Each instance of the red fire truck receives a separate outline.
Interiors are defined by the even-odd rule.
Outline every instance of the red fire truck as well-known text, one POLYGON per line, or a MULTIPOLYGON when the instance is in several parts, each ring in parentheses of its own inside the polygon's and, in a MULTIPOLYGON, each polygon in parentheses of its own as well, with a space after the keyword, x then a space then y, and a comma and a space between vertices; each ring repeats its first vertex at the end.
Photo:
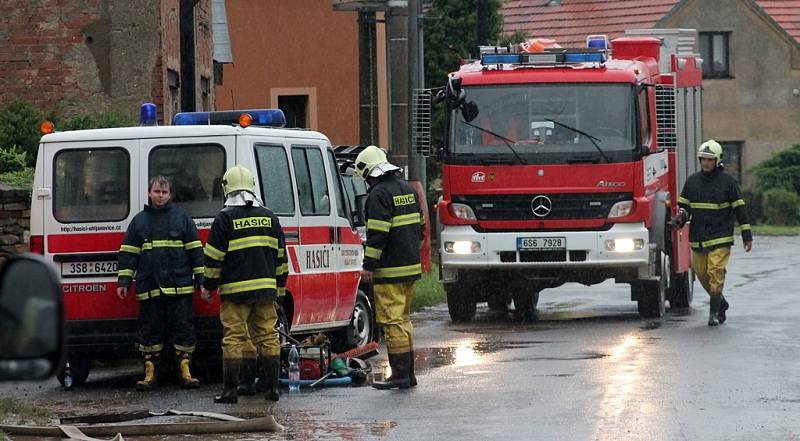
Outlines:
POLYGON ((588 36, 586 49, 540 48, 538 52, 502 47, 481 47, 481 58, 452 73, 439 97, 445 100, 448 113, 443 163, 443 195, 439 207, 441 279, 446 289, 450 316, 455 322, 473 319, 477 302, 487 301, 492 309, 506 308, 512 299, 516 310, 532 316, 541 290, 572 282, 593 285, 610 279, 631 285, 631 300, 637 301, 642 317, 661 317, 668 299, 671 307, 688 307, 694 295, 687 230, 668 230, 666 223, 676 209, 681 183, 698 167, 694 149, 702 137, 701 59, 694 53, 695 30, 680 29, 630 30, 610 43, 605 36, 588 36))

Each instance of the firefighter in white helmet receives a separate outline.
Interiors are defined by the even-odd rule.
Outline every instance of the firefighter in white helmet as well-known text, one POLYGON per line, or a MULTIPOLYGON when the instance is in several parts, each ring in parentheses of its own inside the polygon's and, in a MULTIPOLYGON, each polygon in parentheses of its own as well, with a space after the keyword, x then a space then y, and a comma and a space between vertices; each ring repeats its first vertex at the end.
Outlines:
POLYGON ((367 181, 369 188, 366 204, 367 237, 362 274, 364 280, 374 284, 377 322, 384 330, 392 375, 384 381, 375 381, 372 386, 379 389, 406 388, 417 385, 414 373, 413 338, 413 328, 409 317, 415 281, 421 278, 420 248, 423 237, 424 220, 418 196, 413 188, 400 177, 400 168, 388 162, 385 152, 376 146, 368 146, 356 157, 355 166, 357 173, 367 181))
POLYGON ((214 291, 218 290, 221 302, 220 317, 223 328, 223 392, 214 398, 215 403, 234 403, 238 401, 237 386, 239 379, 243 353, 250 337, 262 359, 260 377, 266 385, 266 399, 277 402, 279 398, 280 346, 276 328, 277 316, 276 301, 285 288, 288 270, 284 236, 277 216, 263 205, 254 192, 255 182, 251 172, 241 165, 236 165, 224 173, 222 182, 226 207, 215 217, 205 249, 206 267, 201 298, 209 302, 214 291))
POLYGON ((690 245, 692 249, 692 266, 698 278, 710 297, 709 326, 716 326, 725 322, 729 304, 723 293, 726 270, 731 248, 734 243, 734 221, 739 222, 745 252, 749 252, 752 247, 752 235, 744 200, 738 183, 734 178, 723 170, 721 145, 712 139, 700 144, 697 155, 702 169, 687 178, 679 199, 679 212, 670 222, 672 226, 679 227, 690 221, 689 231, 690 245))

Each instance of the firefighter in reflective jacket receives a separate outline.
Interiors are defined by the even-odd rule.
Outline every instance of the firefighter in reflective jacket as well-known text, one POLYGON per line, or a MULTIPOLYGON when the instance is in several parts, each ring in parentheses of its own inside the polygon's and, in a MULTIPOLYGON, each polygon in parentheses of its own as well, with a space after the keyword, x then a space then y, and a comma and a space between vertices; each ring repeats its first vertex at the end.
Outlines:
POLYGON ((193 321, 194 317, 193 295, 195 288, 200 286, 203 274, 203 250, 195 224, 186 212, 170 202, 172 184, 165 176, 157 176, 150 179, 148 186, 149 204, 132 220, 121 245, 118 260, 118 283, 117 294, 122 299, 126 298, 132 281, 136 280, 136 296, 139 301, 139 313, 140 327, 137 338, 138 348, 144 356, 145 378, 136 383, 136 390, 147 391, 156 386, 160 354, 168 333, 176 352, 182 388, 197 388, 200 382, 190 375, 191 355, 195 348, 196 339, 193 321))
POLYGON ((218 290, 221 302, 220 317, 223 328, 222 350, 223 354, 223 392, 214 398, 215 403, 236 403, 238 399, 237 387, 239 380, 243 354, 250 337, 261 358, 260 377, 266 384, 266 399, 277 402, 279 398, 280 345, 276 327, 277 318, 276 299, 284 292, 288 271, 284 236, 278 219, 254 194, 255 182, 251 172, 241 165, 236 165, 224 173, 222 184, 226 200, 224 209, 215 217, 205 249, 206 266, 202 297, 210 303, 213 290, 218 290))
POLYGON ((370 184, 366 204, 367 236, 362 274, 365 281, 374 283, 377 323, 383 327, 392 374, 386 381, 373 382, 373 387, 378 389, 407 388, 417 384, 414 372, 413 339, 413 328, 409 317, 415 281, 421 278, 420 248, 423 237, 424 219, 416 192, 410 185, 399 177, 399 168, 389 163, 384 152, 376 146, 368 146, 357 157, 355 163, 356 171, 370 184))
POLYGON ((680 211, 671 221, 673 226, 682 226, 685 222, 690 221, 689 239, 692 250, 692 266, 703 287, 710 296, 710 309, 708 326, 716 326, 725 322, 729 304, 723 293, 726 270, 731 248, 734 243, 734 218, 739 223, 745 252, 750 252, 752 245, 752 236, 744 201, 738 184, 735 179, 723 170, 721 145, 713 140, 709 140, 700 145, 698 152, 701 170, 688 177, 679 199, 680 211))

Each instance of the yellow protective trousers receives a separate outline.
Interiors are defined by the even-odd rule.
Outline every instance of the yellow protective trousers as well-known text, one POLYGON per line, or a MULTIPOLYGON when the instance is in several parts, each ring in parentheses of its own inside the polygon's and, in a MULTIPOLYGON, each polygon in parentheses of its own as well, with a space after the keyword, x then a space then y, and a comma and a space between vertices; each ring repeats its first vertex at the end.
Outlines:
POLYGON ((387 347, 388 353, 393 354, 405 353, 413 350, 413 328, 410 318, 411 305, 415 289, 415 281, 403 283, 389 284, 376 284, 374 288, 376 307, 376 322, 383 328, 387 347))
POLYGON ((710 296, 722 296, 726 273, 726 268, 730 255, 731 250, 730 247, 721 247, 705 252, 693 250, 692 255, 692 267, 698 279, 703 287, 710 296))
POLYGON ((248 348, 254 346, 261 356, 280 356, 280 345, 277 331, 275 327, 277 320, 277 312, 274 300, 260 300, 254 303, 237 303, 222 300, 220 310, 220 318, 223 329, 223 337, 222 341, 223 359, 241 359, 248 348))

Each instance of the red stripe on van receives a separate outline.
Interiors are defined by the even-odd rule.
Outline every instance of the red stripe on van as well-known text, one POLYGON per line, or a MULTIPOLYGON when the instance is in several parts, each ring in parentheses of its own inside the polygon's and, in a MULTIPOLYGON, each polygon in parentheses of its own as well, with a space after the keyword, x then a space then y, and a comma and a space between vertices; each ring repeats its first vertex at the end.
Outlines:
POLYGON ((87 233, 85 234, 55 234, 46 236, 47 244, 47 252, 52 254, 61 253, 89 252, 118 251, 124 238, 124 233, 87 233))
POLYGON ((331 244, 331 227, 326 226, 318 227, 300 227, 300 241, 302 245, 323 244, 331 244))

